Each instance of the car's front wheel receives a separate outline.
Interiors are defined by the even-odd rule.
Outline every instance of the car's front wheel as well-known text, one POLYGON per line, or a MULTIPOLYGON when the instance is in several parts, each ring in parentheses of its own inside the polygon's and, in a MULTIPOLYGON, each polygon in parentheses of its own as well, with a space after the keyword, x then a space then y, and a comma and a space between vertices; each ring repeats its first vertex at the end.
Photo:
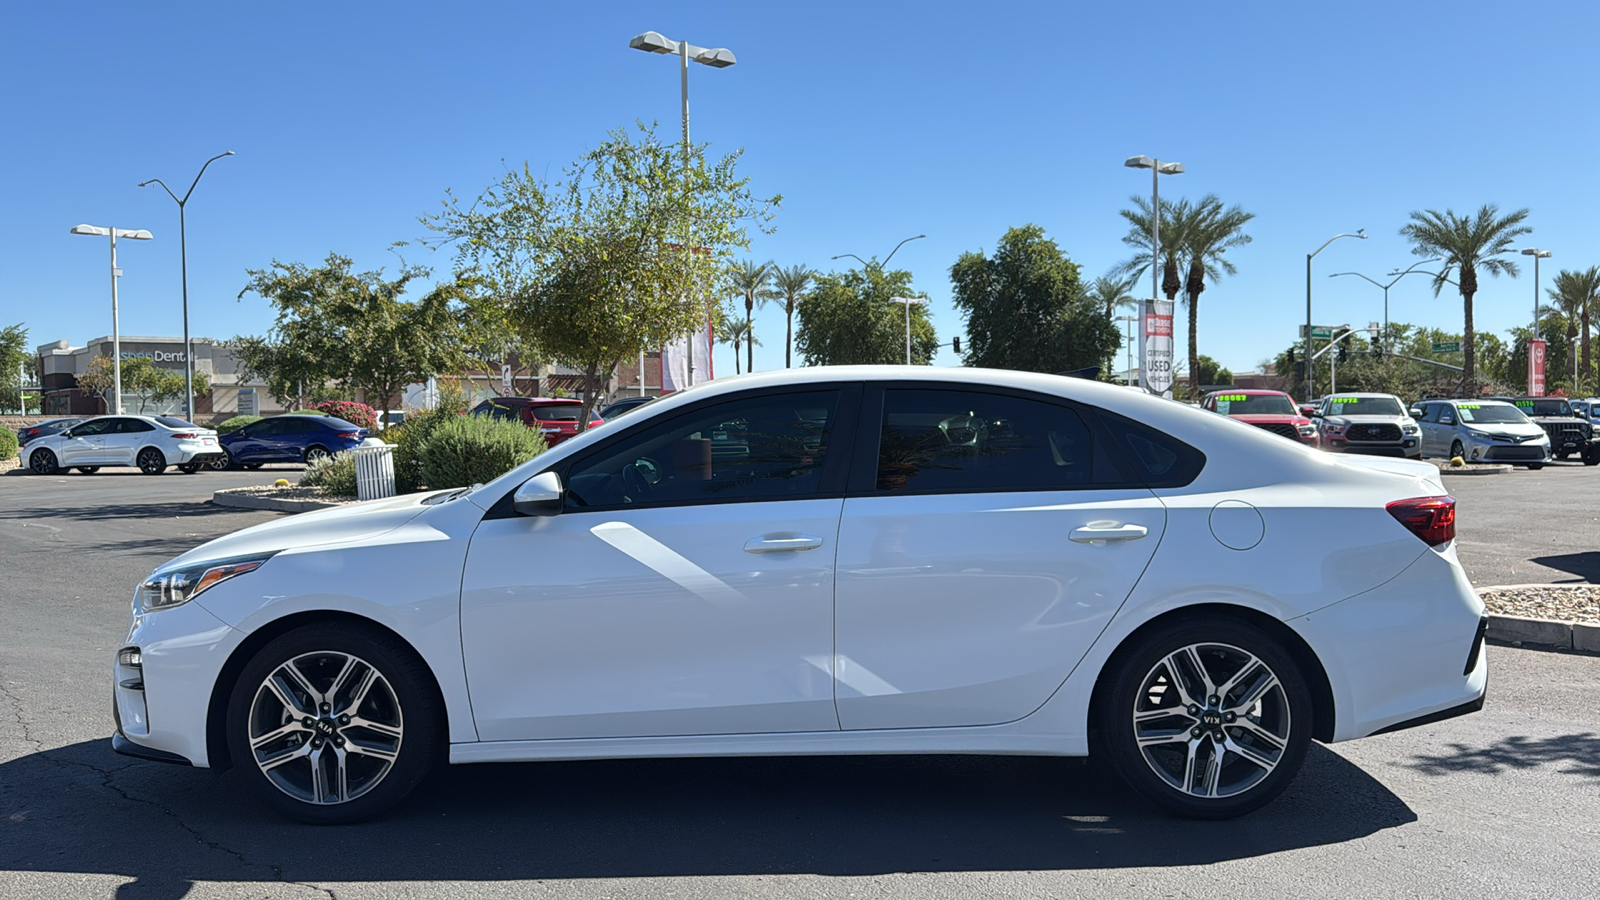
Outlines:
POLYGON ((81 467, 78 467, 78 471, 83 474, 90 475, 97 473, 101 467, 98 466, 85 466, 81 467))
POLYGON ((231 758, 254 789, 270 806, 288 817, 314 824, 341 824, 367 819, 404 799, 443 755, 443 707, 424 664, 409 648, 382 632, 347 623, 319 623, 292 630, 271 641, 246 665, 232 691, 226 724, 231 758))
POLYGON ((141 471, 147 475, 158 475, 163 473, 168 465, 165 456, 162 451, 154 447, 146 447, 140 451, 136 458, 136 462, 141 471))
POLYGON ((223 448, 221 455, 213 459, 207 464, 213 471, 224 471, 230 469, 234 464, 231 455, 223 448))
POLYGON ((305 464, 309 466, 331 456, 330 452, 325 448, 318 445, 313 445, 305 450, 303 457, 305 464))
POLYGON ((59 465, 55 454, 50 450, 41 448, 33 452, 29 459, 29 467, 32 472, 39 475, 52 475, 58 471, 59 465))
POLYGON ((1449 457, 1452 459, 1459 458, 1465 459, 1464 444, 1459 440, 1455 440, 1451 445, 1449 457))
POLYGON ((1311 694, 1295 660, 1274 638, 1252 625, 1230 618, 1214 616, 1159 627, 1123 652, 1115 669, 1108 672, 1107 691, 1097 699, 1097 745, 1118 772, 1140 793, 1171 812, 1190 818, 1219 819, 1242 815, 1269 803, 1293 780, 1303 761, 1313 728, 1311 694))

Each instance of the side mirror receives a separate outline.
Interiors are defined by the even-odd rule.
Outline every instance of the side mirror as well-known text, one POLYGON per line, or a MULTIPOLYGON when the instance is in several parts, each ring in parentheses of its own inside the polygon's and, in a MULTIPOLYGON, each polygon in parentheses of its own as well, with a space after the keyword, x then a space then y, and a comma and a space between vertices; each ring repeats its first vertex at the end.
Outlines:
POLYGON ((1419 407, 1411 407, 1409 410, 1409 415, 1415 419, 1421 419, 1425 412, 1419 407))
POLYGON ((564 496, 564 488, 558 473, 546 471, 534 476, 518 487, 513 496, 513 507, 520 516, 539 516, 554 515, 560 512, 564 496))

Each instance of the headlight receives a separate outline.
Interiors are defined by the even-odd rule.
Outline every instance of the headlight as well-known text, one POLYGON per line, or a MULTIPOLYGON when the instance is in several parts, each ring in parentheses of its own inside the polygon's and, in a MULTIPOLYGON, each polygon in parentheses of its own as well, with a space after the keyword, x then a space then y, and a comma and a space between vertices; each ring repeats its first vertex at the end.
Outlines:
POLYGON ((1326 434, 1333 435, 1343 435, 1346 429, 1346 425, 1324 422, 1323 429, 1326 434))
POLYGON ((1414 424, 1406 424, 1402 425, 1402 433, 1408 435, 1417 435, 1420 431, 1419 425, 1414 424))
POLYGON ((1303 436, 1314 436, 1317 432, 1317 427, 1312 424, 1307 424, 1298 426, 1299 433, 1303 436))
POLYGON ((1481 440, 1489 440, 1492 436, 1488 433, 1471 429, 1466 429, 1466 434, 1473 438, 1481 440))
POLYGON ((141 609, 152 610, 173 607, 187 602, 217 584, 257 569, 274 555, 275 552, 206 562, 154 574, 140 585, 138 593, 141 609))

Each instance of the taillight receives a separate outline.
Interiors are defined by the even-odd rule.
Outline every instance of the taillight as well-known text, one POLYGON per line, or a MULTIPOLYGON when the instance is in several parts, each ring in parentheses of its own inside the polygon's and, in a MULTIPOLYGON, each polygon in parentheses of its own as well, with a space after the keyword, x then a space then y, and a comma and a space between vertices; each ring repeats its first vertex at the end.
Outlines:
POLYGON ((26 432, 26 436, 30 437, 38 434, 41 429, 39 428, 31 428, 26 432))
POLYGON ((351 432, 345 432, 336 434, 338 437, 346 439, 357 439, 360 435, 360 431, 355 431, 351 432))
POLYGON ((171 436, 175 439, 192 439, 198 436, 196 433, 175 433, 171 436))
POLYGON ((1456 502, 1451 496, 1437 496, 1396 501, 1387 504, 1386 509, 1400 523, 1430 546, 1439 546, 1455 538, 1456 502))

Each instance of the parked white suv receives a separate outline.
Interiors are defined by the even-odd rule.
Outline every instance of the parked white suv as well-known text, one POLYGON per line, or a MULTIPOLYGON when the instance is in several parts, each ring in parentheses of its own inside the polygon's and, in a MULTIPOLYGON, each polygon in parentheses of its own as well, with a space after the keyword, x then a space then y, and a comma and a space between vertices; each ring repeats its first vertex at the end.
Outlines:
POLYGON ((90 475, 105 466, 137 466, 146 474, 160 474, 173 464, 186 474, 192 474, 208 463, 223 456, 216 432, 175 417, 114 415, 89 419, 57 434, 36 439, 23 449, 22 463, 36 474, 47 475, 73 468, 90 475))
POLYGON ((1346 393, 1329 395, 1321 400, 1313 417, 1321 426, 1324 448, 1338 452, 1359 453, 1421 459, 1421 430, 1417 422, 1409 416, 1403 403, 1391 393, 1346 393))

